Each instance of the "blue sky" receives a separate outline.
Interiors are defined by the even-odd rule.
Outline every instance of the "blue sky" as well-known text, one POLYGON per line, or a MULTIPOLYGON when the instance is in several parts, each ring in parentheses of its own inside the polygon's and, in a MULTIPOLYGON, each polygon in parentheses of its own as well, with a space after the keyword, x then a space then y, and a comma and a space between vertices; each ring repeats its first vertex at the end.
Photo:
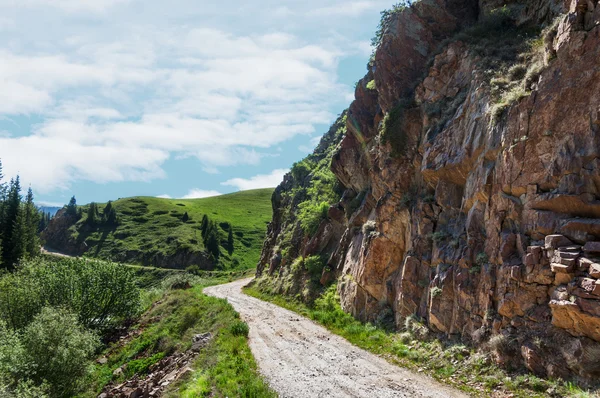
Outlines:
POLYGON ((74 194, 80 204, 138 195, 182 197, 197 197, 277 185, 290 166, 311 150, 332 121, 352 100, 354 83, 363 76, 370 51, 369 42, 379 20, 379 12, 392 4, 388 1, 354 1, 320 0, 287 1, 97 0, 0 0, 0 157, 8 178, 20 173, 24 186, 32 186, 38 203, 63 204, 74 194))

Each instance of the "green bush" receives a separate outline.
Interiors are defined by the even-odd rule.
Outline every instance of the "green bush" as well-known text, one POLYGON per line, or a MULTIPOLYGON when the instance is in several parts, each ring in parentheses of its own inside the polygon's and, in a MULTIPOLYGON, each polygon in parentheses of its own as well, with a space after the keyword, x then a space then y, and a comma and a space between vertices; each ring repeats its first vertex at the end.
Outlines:
POLYGON ((437 287, 433 287, 435 288, 432 288, 430 293, 432 298, 437 298, 441 296, 443 292, 441 288, 437 287))
POLYGON ((328 202, 325 201, 321 202, 306 201, 298 205, 298 218, 305 233, 311 236, 316 233, 322 221, 327 218, 328 212, 330 206, 328 202))
POLYGON ((321 257, 319 256, 310 256, 304 259, 304 265, 307 271, 312 275, 320 275, 322 272, 324 267, 324 263, 321 257))
POLYGON ((403 155, 406 151, 407 137, 402 127, 405 110, 412 106, 413 101, 408 99, 399 100, 399 103, 386 114, 383 120, 381 135, 382 142, 385 144, 389 143, 392 149, 391 153, 392 157, 398 157, 403 155))
POLYGON ((11 274, 4 275, 0 280, 0 319, 4 319, 10 328, 17 330, 23 328, 46 306, 55 307, 63 307, 76 314, 81 324, 86 327, 102 330, 137 315, 140 309, 140 292, 132 272, 124 266, 111 263, 84 259, 62 259, 58 261, 36 259, 27 263, 11 274))
POLYGON ((52 396, 61 397, 72 396, 77 389, 77 381, 88 373, 88 361, 92 356, 99 345, 99 340, 97 336, 86 330, 78 323, 77 316, 64 310, 51 309, 47 307, 42 310, 24 330, 22 340, 27 359, 32 365, 31 379, 40 384, 48 382, 52 396))
POLYGON ((375 51, 381 43, 385 33, 388 28, 390 24, 393 20, 394 16, 402 11, 414 2, 410 0, 403 0, 393 5, 391 9, 382 11, 380 21, 376 31, 375 36, 371 40, 371 44, 375 51))
POLYGON ((291 171, 292 175, 295 180, 300 183, 306 179, 312 170, 313 166, 310 162, 306 161, 301 161, 293 164, 291 171))
POLYGON ((231 327, 230 329, 231 333, 235 336, 241 336, 248 337, 249 333, 249 327, 246 322, 240 321, 236 321, 231 327))

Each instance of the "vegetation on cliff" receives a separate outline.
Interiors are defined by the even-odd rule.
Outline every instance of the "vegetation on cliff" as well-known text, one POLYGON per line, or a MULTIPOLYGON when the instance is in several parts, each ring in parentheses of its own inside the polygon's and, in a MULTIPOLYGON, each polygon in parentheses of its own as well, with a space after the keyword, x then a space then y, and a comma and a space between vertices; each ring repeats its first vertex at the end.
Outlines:
POLYGON ((273 189, 261 189, 208 198, 183 200, 142 197, 122 199, 104 204, 92 204, 67 208, 54 219, 42 235, 50 248, 71 254, 136 264, 173 268, 212 269, 247 269, 255 266, 259 259, 261 243, 264 237, 266 226, 272 214, 269 200, 273 189))

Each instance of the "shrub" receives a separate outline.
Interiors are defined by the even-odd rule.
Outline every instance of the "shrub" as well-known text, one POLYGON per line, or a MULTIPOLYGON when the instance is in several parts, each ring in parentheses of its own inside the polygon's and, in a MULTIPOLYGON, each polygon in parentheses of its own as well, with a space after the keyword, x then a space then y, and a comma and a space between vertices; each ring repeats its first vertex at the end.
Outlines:
POLYGON ((372 232, 376 230, 376 222, 372 220, 370 220, 363 224, 362 231, 365 236, 367 236, 372 232))
POLYGON ((324 263, 321 257, 319 256, 310 256, 304 259, 304 265, 307 271, 312 275, 320 275, 322 272, 324 267, 324 263))
POLYGON ((330 206, 328 202, 324 201, 323 202, 305 201, 307 202, 300 203, 298 207, 298 218, 301 224, 301 226, 305 234, 312 236, 316 233, 322 221, 327 218, 328 212, 330 206))
POLYGON ((411 0, 403 0, 394 5, 393 5, 391 9, 382 11, 380 21, 376 31, 375 36, 371 40, 371 45, 375 50, 381 43, 384 35, 389 26, 392 21, 394 16, 402 11, 414 2, 411 0))
POLYGON ((26 358, 32 365, 31 379, 39 384, 46 382, 49 384, 51 395, 57 397, 71 397, 78 387, 77 380, 89 373, 88 361, 99 345, 99 339, 92 333, 84 329, 77 321, 77 315, 63 310, 59 310, 46 307, 37 315, 24 331, 22 340, 26 358))
POLYGON ((438 287, 433 287, 435 288, 432 288, 430 293, 432 298, 437 298, 442 296, 443 290, 442 289, 438 287))
POLYGON ((476 264, 481 267, 485 266, 489 263, 489 259, 486 253, 485 252, 481 252, 477 254, 476 259, 476 264))
POLYGON ((370 80, 367 84, 366 87, 367 89, 372 90, 376 90, 376 85, 374 80, 370 80))
POLYGON ((309 162, 305 161, 301 161, 296 163, 292 166, 291 172, 293 177, 297 182, 301 182, 305 180, 311 172, 312 166, 309 162))
POLYGON ((405 320, 404 327, 407 332, 419 339, 423 339, 427 338, 429 334, 429 330, 419 319, 416 315, 409 315, 405 320))
POLYGON ((407 142, 407 136, 402 130, 402 124, 405 111, 413 104, 413 101, 408 99, 404 99, 399 101, 397 105, 388 112, 385 116, 382 123, 381 138, 384 144, 390 143, 392 149, 391 153, 392 157, 397 157, 401 156, 405 153, 407 142))
POLYGON ((5 320, 10 328, 17 330, 25 327, 45 306, 62 307, 77 315, 81 324, 87 327, 102 330, 137 315, 140 308, 140 292, 133 273, 125 267, 112 263, 82 259, 62 259, 58 261, 47 261, 40 258, 27 263, 12 274, 5 275, 0 280, 0 318, 5 320))
POLYGON ((186 289, 190 288, 194 285, 199 284, 202 280, 199 276, 189 273, 185 273, 182 272, 171 275, 163 280, 162 285, 163 289, 170 290, 186 289))
POLYGON ((246 322, 240 321, 236 321, 231 327, 230 329, 231 333, 235 336, 241 336, 248 337, 249 333, 249 327, 246 322))

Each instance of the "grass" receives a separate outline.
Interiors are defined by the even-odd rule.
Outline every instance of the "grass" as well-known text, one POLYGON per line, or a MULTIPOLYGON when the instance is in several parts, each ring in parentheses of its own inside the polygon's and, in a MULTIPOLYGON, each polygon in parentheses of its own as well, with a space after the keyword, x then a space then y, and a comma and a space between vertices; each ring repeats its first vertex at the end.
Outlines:
MULTIPOLYGON (((187 200, 146 197, 138 197, 116 200, 113 204, 119 217, 119 226, 113 227, 100 225, 91 227, 86 223, 87 206, 82 209, 83 216, 69 231, 77 242, 85 242, 87 249, 83 255, 110 260, 145 265, 156 265, 156 258, 173 258, 170 268, 186 268, 181 264, 177 264, 175 260, 178 253, 202 254, 204 250, 200 226, 203 215, 218 223, 221 241, 221 253, 217 269, 248 269, 256 266, 259 259, 267 224, 272 216, 271 197, 273 189, 261 189, 208 198, 187 200), (231 255, 226 249, 228 228, 232 227, 235 247, 231 255), (189 221, 183 222, 184 213, 188 213, 189 221)), ((105 205, 98 205, 101 212, 105 205)))
POLYGON ((106 385, 112 382, 119 383, 137 375, 142 377, 150 371, 150 367, 166 356, 187 350, 191 347, 193 335, 210 332, 213 336, 208 345, 201 350, 192 367, 194 371, 191 377, 171 385, 164 395, 166 397, 232 397, 236 396, 253 397, 276 397, 275 393, 267 386, 258 373, 257 366, 247 343, 248 326, 240 320, 239 316, 225 300, 206 296, 201 292, 204 287, 232 280, 230 273, 214 273, 209 277, 201 277, 182 273, 163 281, 160 294, 155 295, 154 304, 149 308, 132 329, 135 337, 114 343, 103 353, 108 363, 94 365, 94 372, 89 384, 89 390, 80 397, 96 397, 106 385), (168 288, 186 277, 193 285, 191 289, 179 290, 168 288), (122 374, 116 376, 112 373, 119 368, 123 369, 122 374))
POLYGON ((404 332, 391 332, 382 325, 365 324, 358 321, 341 309, 334 285, 330 288, 310 306, 290 298, 259 290, 260 281, 243 289, 246 294, 275 304, 298 313, 319 323, 332 332, 343 337, 356 346, 381 356, 390 362, 406 368, 425 373, 443 383, 451 385, 475 396, 487 397, 497 393, 515 397, 548 397, 547 390, 553 390, 557 393, 553 396, 574 397, 591 397, 596 395, 582 390, 574 384, 545 380, 530 374, 509 374, 492 363, 488 356, 463 345, 446 343, 431 337, 428 329, 414 317, 407 318, 404 332))

